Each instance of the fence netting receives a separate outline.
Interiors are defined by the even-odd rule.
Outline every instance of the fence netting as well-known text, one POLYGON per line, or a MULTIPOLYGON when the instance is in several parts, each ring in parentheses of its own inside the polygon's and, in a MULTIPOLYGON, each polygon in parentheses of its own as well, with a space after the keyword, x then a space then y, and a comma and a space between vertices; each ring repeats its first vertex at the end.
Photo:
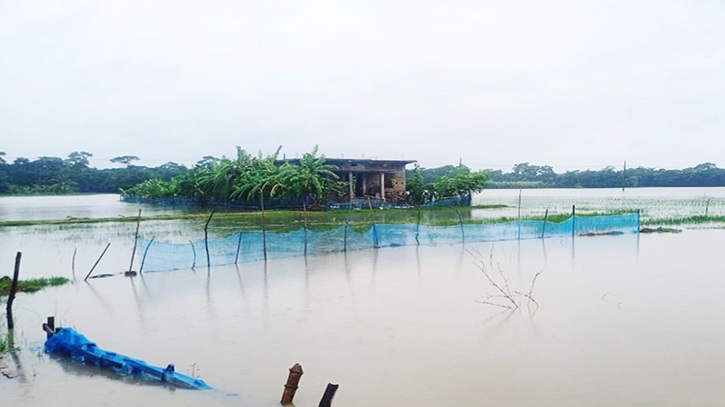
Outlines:
POLYGON ((137 256, 142 259, 142 271, 164 271, 259 261, 265 258, 270 259, 387 247, 419 245, 434 245, 559 237, 582 235, 638 233, 640 229, 639 213, 617 215, 595 216, 573 216, 562 222, 525 220, 502 223, 463 223, 451 226, 434 226, 419 224, 373 224, 363 225, 346 223, 324 231, 315 231, 302 228, 289 232, 251 231, 241 232, 218 238, 203 239, 186 243, 168 243, 140 237, 137 246, 137 256))

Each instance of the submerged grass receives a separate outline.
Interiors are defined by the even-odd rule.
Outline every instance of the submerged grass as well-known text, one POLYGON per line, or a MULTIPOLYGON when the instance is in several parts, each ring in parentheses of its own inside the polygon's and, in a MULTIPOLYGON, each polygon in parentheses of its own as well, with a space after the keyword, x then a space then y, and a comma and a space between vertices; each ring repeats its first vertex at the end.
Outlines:
MULTIPOLYGON (((47 287, 63 285, 69 282, 70 280, 64 277, 52 277, 48 278, 43 278, 24 280, 19 280, 17 290, 19 292, 35 292, 47 287)), ((0 295, 4 296, 9 295, 12 280, 9 276, 0 277, 0 295)))
POLYGON ((725 216, 714 216, 697 215, 693 216, 675 218, 653 219, 649 219, 642 222, 642 224, 647 225, 690 225, 697 224, 720 223, 725 223, 725 216))

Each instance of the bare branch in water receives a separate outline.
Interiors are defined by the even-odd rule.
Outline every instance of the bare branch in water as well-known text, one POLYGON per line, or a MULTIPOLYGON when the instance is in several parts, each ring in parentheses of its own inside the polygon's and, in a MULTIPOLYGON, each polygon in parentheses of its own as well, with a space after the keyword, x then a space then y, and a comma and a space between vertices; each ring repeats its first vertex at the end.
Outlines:
POLYGON ((474 249, 466 249, 474 258, 472 262, 482 273, 488 282, 498 293, 485 295, 482 300, 476 301, 480 303, 510 309, 518 309, 521 305, 521 300, 517 300, 518 297, 526 298, 527 306, 531 312, 530 305, 531 303, 535 304, 538 310, 539 304, 534 298, 533 293, 538 276, 544 271, 537 272, 532 279, 528 292, 523 292, 512 289, 509 281, 500 263, 494 263, 493 245, 488 256, 488 262, 486 262, 480 252, 474 249), (492 299, 500 299, 511 304, 510 305, 488 301, 492 299), (491 272, 495 264, 498 269, 498 276, 492 275, 491 272))

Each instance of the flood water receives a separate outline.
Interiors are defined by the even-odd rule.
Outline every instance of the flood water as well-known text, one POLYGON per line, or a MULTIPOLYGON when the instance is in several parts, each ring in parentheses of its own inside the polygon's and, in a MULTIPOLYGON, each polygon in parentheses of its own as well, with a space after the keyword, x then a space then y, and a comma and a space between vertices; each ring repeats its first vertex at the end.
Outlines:
MULTIPOLYGON (((18 350, 5 360, 23 374, 19 379, 0 381, 3 405, 45 406, 51 403, 79 406, 125 406, 133 404, 164 406, 278 406, 289 367, 298 361, 305 370, 294 402, 298 406, 317 406, 328 381, 340 384, 333 406, 418 406, 425 407, 486 405, 509 406, 716 406, 725 404, 725 306, 725 252, 721 249, 725 230, 694 228, 675 234, 602 236, 452 245, 389 248, 203 269, 149 273, 133 278, 119 276, 81 281, 107 242, 113 242, 107 257, 98 265, 101 273, 115 273, 128 267, 135 224, 74 226, 1 228, 0 274, 10 274, 15 250, 23 251, 22 276, 71 275, 71 257, 76 249, 76 283, 31 294, 19 294, 14 304, 18 350), (61 325, 74 327, 102 347, 161 366, 174 362, 177 371, 198 376, 216 389, 208 392, 181 390, 116 377, 101 370, 50 357, 41 351, 45 335, 39 327, 48 315, 55 315, 61 325), (540 306, 521 300, 517 311, 478 302, 498 293, 475 263, 481 260, 494 279, 505 275, 511 291, 528 292, 535 274, 540 272, 531 295, 540 306)), ((198 233, 197 224, 160 222, 141 225, 174 236, 198 233)))

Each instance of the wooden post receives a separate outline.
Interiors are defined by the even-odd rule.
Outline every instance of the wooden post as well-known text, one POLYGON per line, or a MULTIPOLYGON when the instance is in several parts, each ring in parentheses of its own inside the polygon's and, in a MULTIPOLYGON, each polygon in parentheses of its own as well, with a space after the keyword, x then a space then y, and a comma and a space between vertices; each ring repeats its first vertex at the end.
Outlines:
POLYGON ((336 384, 328 383, 328 384, 321 400, 318 407, 331 407, 334 396, 336 392, 340 385, 336 384))
POLYGON ((344 232, 343 239, 343 252, 346 253, 347 251, 347 231, 349 222, 347 220, 344 224, 344 229, 343 234, 344 232))
POLYGON ((417 212, 416 235, 415 233, 415 235, 416 245, 419 246, 420 245, 419 240, 420 218, 421 220, 421 209, 419 205, 417 212))
POLYGON ((216 210, 212 210, 205 224, 204 231, 204 238, 206 254, 207 264, 209 270, 211 266, 210 261, 210 254, 208 244, 208 226, 216 210))
POLYGON ((572 237, 576 236, 575 235, 576 227, 576 218, 575 205, 572 205, 572 237))
POLYGON ((308 248, 308 222, 307 205, 305 201, 306 200, 303 200, 303 204, 304 224, 303 223, 304 231, 304 254, 305 258, 307 256, 308 248))
POLYGON ((379 248, 379 242, 377 232, 377 228, 376 228, 374 211, 372 207, 370 199, 368 197, 368 203, 371 215, 372 226, 373 242, 373 247, 375 248, 379 248))
POLYGON ((242 237, 242 233, 240 230, 239 235, 238 242, 235 259, 235 266, 238 262, 239 256, 241 251, 242 237))
POLYGON ((72 258, 72 271, 73 281, 77 280, 76 279, 75 270, 75 261, 77 252, 77 248, 74 248, 74 250, 72 258))
MULTIPOLYGON (((101 254, 88 273, 84 279, 84 281, 88 281, 87 280, 90 276, 105 254, 109 247, 110 247, 111 243, 109 242, 101 254)), ((125 273, 127 274, 125 275, 129 275, 130 271, 125 273)))
POLYGON ((541 238, 543 239, 545 237, 545 233, 548 216, 548 207, 545 212, 545 215, 543 223, 542 232, 541 238))
POLYGON ((465 234, 464 227, 462 219, 462 217, 458 208, 456 208, 456 212, 458 216, 459 220, 460 227, 461 231, 462 239, 462 243, 465 243, 465 234))
POLYGON ((267 252, 266 229, 266 222, 264 202, 264 191, 260 189, 260 204, 262 215, 262 229, 263 251, 263 255, 265 263, 267 260, 267 252))
POLYGON ((637 209, 637 233, 640 233, 641 229, 641 210, 639 209, 637 209))
POLYGON ((293 399, 299 384, 300 379, 304 372, 303 371, 301 366, 297 362, 294 366, 289 369, 289 373, 288 377, 287 382, 284 386, 284 389, 281 401, 281 405, 287 405, 292 404, 293 399))
POLYGON ((47 338, 49 338, 55 334, 56 332, 54 316, 51 316, 47 317, 47 321, 48 322, 42 325, 42 329, 46 332, 47 338))
POLYGON ((14 329, 14 323, 12 313, 12 303, 14 302, 15 296, 17 290, 19 275, 20 268, 20 264, 22 253, 17 251, 15 262, 13 278, 11 285, 6 307, 7 322, 8 330, 11 331, 14 329))
POLYGON ((195 269, 196 265, 196 260, 197 256, 194 244, 190 239, 189 242, 190 243, 193 255, 192 270, 195 269))
POLYGON ((129 269, 125 274, 127 276, 131 276, 135 274, 133 271, 133 265, 134 261, 135 253, 137 246, 138 237, 140 225, 141 217, 142 210, 140 208, 139 211, 136 230, 135 233, 134 244, 130 262, 129 269))
POLYGON ((521 240, 521 223, 520 225, 521 219, 521 207, 522 189, 520 189, 519 192, 518 201, 517 220, 518 240, 521 240))

